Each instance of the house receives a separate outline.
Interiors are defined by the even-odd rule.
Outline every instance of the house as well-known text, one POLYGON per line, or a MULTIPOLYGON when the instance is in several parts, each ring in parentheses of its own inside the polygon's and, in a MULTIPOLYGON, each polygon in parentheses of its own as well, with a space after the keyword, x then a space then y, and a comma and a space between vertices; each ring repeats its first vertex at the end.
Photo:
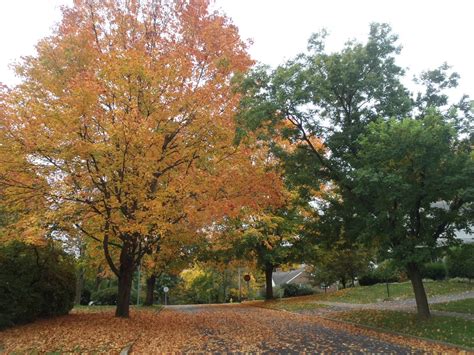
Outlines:
POLYGON ((293 270, 287 271, 281 271, 281 270, 273 272, 272 277, 272 287, 278 287, 284 284, 308 285, 311 285, 311 279, 310 274, 306 270, 306 266, 302 265, 298 268, 293 270))

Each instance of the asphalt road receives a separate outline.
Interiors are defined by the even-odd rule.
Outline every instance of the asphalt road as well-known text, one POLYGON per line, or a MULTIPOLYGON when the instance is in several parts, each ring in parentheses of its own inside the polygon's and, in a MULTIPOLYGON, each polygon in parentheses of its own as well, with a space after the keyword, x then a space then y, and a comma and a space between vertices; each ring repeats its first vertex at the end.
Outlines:
POLYGON ((323 319, 316 317, 310 317, 278 311, 242 305, 190 305, 188 306, 169 306, 162 312, 171 313, 176 318, 186 317, 198 326, 198 331, 205 340, 200 344, 193 341, 193 345, 181 350, 187 352, 204 352, 208 351, 231 352, 250 351, 272 353, 283 353, 287 354, 304 352, 315 353, 395 353, 400 354, 417 352, 416 349, 357 333, 333 324, 325 324, 323 319))

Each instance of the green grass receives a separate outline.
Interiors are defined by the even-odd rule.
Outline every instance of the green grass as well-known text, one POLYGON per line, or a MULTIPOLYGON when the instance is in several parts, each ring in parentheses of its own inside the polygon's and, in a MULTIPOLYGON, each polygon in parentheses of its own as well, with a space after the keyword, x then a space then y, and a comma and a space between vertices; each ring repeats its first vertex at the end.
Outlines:
POLYGON ((431 309, 435 310, 453 312, 463 313, 474 314, 474 298, 470 298, 472 299, 468 299, 443 303, 435 304, 431 305, 431 309))
POLYGON ((344 312, 335 314, 332 316, 337 319, 353 322, 359 324, 410 335, 441 341, 447 342, 458 345, 474 348, 474 321, 467 320, 451 317, 433 316, 429 321, 418 321, 416 314, 392 311, 359 310, 359 311, 344 312))
MULTIPOLYGON (((328 301, 335 302, 358 303, 362 304, 379 302, 387 299, 387 292, 385 284, 378 284, 371 286, 363 286, 345 289, 325 294, 321 293, 316 295, 310 296, 314 301, 328 301)), ((460 293, 465 291, 474 290, 474 284, 445 281, 429 281, 424 283, 428 297, 439 295, 460 293)), ((412 287, 410 282, 404 282, 402 283, 393 283, 389 285, 390 293, 390 299, 405 299, 414 298, 412 287)))
POLYGON ((292 312, 297 312, 322 308, 326 308, 326 305, 318 304, 307 301, 298 297, 299 298, 288 298, 280 300, 268 301, 257 304, 261 307, 268 308, 280 310, 284 310, 292 312))
MULTIPOLYGON (((324 307, 326 306, 317 302, 337 302, 363 304, 380 302, 387 299, 386 286, 384 283, 371 286, 365 286, 345 289, 334 292, 316 294, 314 295, 289 298, 285 298, 278 300, 254 303, 260 307, 278 309, 297 312, 307 310, 311 310, 324 307)), ((426 291, 429 297, 439 295, 460 293, 465 291, 474 290, 474 284, 445 281, 429 281, 424 283, 426 291)), ((412 287, 410 282, 396 283, 390 284, 390 300, 400 299, 401 300, 414 298, 412 287)), ((466 308, 470 309, 472 314, 472 303, 468 303, 458 306, 462 309, 466 308)))
MULTIPOLYGON (((116 307, 117 306, 111 305, 99 305, 89 306, 81 305, 77 305, 73 307, 72 313, 78 312, 83 313, 94 313, 108 311, 115 311, 116 307)), ((139 306, 131 305, 130 308, 132 310, 149 310, 160 311, 163 307, 160 305, 154 305, 150 307, 139 306)))

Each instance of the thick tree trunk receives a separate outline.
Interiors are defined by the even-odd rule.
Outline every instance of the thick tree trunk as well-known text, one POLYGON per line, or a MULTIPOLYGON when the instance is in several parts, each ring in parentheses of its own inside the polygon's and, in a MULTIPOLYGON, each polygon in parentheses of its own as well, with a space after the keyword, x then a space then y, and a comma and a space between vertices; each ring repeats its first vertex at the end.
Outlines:
POLYGON ((269 300, 273 299, 273 288, 272 281, 273 265, 269 263, 265 263, 265 281, 266 287, 265 300, 269 300))
POLYGON ((121 250, 120 261, 118 289, 117 304, 115 315, 116 317, 120 317, 129 318, 129 308, 130 304, 132 283, 133 275, 134 268, 133 257, 129 252, 125 246, 121 250))
POLYGON ((417 308, 417 314, 420 319, 429 319, 431 316, 427 298, 423 283, 421 274, 418 265, 415 263, 411 263, 407 265, 407 272, 412 284, 412 286, 414 291, 417 308))
POLYGON ((156 274, 155 276, 154 274, 147 278, 146 283, 146 298, 144 304, 146 306, 152 306, 154 302, 154 293, 156 282, 156 274))
POLYGON ((75 305, 80 305, 81 301, 81 297, 84 283, 84 270, 81 268, 79 268, 77 274, 76 282, 75 295, 75 302, 74 300, 75 305))

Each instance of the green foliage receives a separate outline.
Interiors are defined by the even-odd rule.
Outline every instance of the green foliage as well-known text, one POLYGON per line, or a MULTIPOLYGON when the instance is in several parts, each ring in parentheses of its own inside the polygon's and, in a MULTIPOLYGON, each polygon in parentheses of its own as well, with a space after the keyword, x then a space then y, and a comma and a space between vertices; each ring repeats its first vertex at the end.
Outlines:
POLYGON ((91 300, 91 291, 87 289, 83 289, 81 293, 80 304, 81 305, 88 305, 91 300))
POLYGON ((440 249, 437 242, 439 238, 444 237, 446 242, 454 242, 456 228, 466 228, 469 222, 469 203, 474 197, 474 181, 472 177, 474 163, 467 150, 463 148, 452 126, 438 113, 432 110, 427 115, 415 120, 411 119, 379 121, 369 125, 368 133, 360 139, 359 166, 355 174, 356 190, 360 201, 372 207, 367 213, 367 231, 372 233, 385 250, 391 250, 390 256, 402 263, 423 263, 434 256, 440 249))
POLYGON ((15 241, 0 247, 0 328, 13 325, 32 321, 39 317, 53 316, 67 314, 73 306, 75 291, 75 277, 74 266, 72 258, 52 245, 41 247, 30 245, 15 241))
POLYGON ((449 251, 447 260, 447 264, 448 272, 450 277, 459 277, 463 278, 474 279, 474 244, 466 244, 461 246, 456 247, 449 251))
POLYGON ((362 286, 369 286, 374 285, 380 283, 391 282, 395 282, 399 281, 397 277, 395 276, 387 277, 382 274, 376 270, 372 270, 367 273, 363 275, 359 278, 359 285, 362 286))
POLYGON ((372 24, 368 40, 364 43, 349 41, 341 52, 327 53, 324 47, 324 33, 313 36, 309 44, 309 53, 302 54, 273 71, 259 67, 242 82, 243 97, 238 118, 241 126, 254 131, 260 129, 262 138, 270 139, 275 153, 284 163, 287 182, 300 189, 303 195, 315 204, 320 217, 332 208, 336 208, 335 219, 342 220, 343 232, 338 235, 352 241, 357 240, 379 249, 410 271, 410 278, 419 279, 419 266, 437 256, 441 237, 444 246, 454 243, 455 230, 467 229, 473 218, 474 184, 474 162, 472 152, 472 105, 466 96, 458 104, 449 106, 444 90, 457 86, 458 74, 450 74, 447 64, 421 75, 418 81, 426 90, 414 98, 402 84, 404 70, 394 62, 399 50, 396 37, 387 24, 372 24), (330 187, 329 198, 315 194, 323 183, 330 187))
POLYGON ((425 278, 433 280, 442 280, 446 278, 447 274, 446 270, 446 266, 441 262, 434 262, 430 263, 424 264, 421 270, 422 277, 425 278))
MULTIPOLYGON (((101 305, 116 305, 117 303, 118 291, 118 287, 107 287, 109 288, 102 289, 96 292, 92 293, 91 298, 94 304, 101 305)), ((136 301, 137 295, 136 290, 132 289, 131 293, 130 304, 132 304, 136 301)))
POLYGON ((392 282, 397 282, 402 281, 402 274, 394 261, 387 259, 378 265, 378 267, 370 270, 362 275, 359 279, 359 286, 369 286, 374 285, 379 283, 392 282))
POLYGON ((312 265, 312 274, 315 283, 328 286, 338 280, 344 288, 356 280, 355 279, 368 270, 370 253, 368 249, 359 244, 351 243, 344 238, 340 238, 329 245, 324 243, 315 249, 312 257, 309 261, 312 265))
POLYGON ((314 293, 314 291, 311 287, 307 285, 289 284, 284 284, 280 286, 283 291, 283 297, 290 297, 301 296, 310 295, 314 293))

